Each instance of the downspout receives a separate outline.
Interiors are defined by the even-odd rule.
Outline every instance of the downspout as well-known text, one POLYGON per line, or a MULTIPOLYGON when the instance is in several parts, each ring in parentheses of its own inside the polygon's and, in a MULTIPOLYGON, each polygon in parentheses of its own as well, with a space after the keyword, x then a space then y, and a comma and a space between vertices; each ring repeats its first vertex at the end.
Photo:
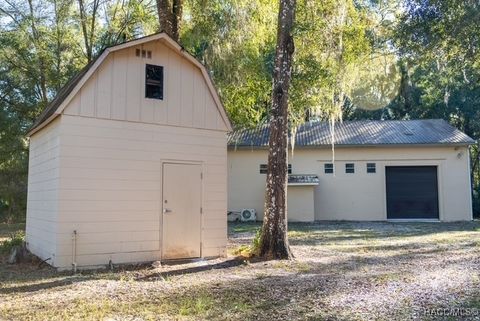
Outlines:
POLYGON ((77 246, 77 232, 78 231, 74 230, 72 236, 72 263, 73 273, 76 274, 77 270, 76 254, 77 246))
MULTIPOLYGON (((466 148, 467 153, 467 157, 466 158, 468 170, 470 175, 468 175, 469 179, 469 183, 470 191, 469 195, 470 213, 471 215, 470 220, 473 221, 473 214, 474 216, 473 209, 473 202, 474 182, 472 173, 471 162, 471 156, 472 154, 471 149, 471 145, 466 148)), ((479 153, 476 157, 480 157, 479 153)), ((480 150, 476 152, 480 153, 480 151, 480 150)), ((480 142, 479 145, 480 147, 480 142)))

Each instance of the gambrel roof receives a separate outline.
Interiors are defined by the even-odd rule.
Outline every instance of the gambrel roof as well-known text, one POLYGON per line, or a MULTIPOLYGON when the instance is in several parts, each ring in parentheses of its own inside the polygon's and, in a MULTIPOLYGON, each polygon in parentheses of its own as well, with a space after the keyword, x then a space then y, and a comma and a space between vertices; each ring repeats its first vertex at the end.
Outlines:
POLYGON ((62 113, 62 112, 75 95, 95 72, 110 53, 123 49, 139 45, 156 40, 163 40, 166 45, 200 69, 209 90, 214 100, 222 119, 225 123, 228 130, 231 132, 232 128, 224 107, 216 90, 212 80, 207 70, 199 61, 186 51, 175 41, 165 33, 162 32, 137 39, 113 46, 105 48, 98 57, 87 65, 77 74, 59 91, 57 95, 39 116, 27 134, 27 136, 30 136, 45 126, 62 113))

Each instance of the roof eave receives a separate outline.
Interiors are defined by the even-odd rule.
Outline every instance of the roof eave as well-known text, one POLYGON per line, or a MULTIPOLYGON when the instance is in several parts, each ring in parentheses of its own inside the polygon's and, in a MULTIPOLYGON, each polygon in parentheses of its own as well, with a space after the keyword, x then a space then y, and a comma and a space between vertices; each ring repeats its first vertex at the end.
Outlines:
POLYGON ((37 132, 45 127, 53 121, 56 117, 60 115, 61 114, 53 113, 52 115, 42 122, 36 126, 31 129, 26 133, 26 137, 28 138, 30 137, 37 132))
MULTIPOLYGON (((428 143, 406 144, 348 144, 335 144, 335 148, 355 148, 378 147, 382 148, 403 147, 458 147, 463 146, 467 147, 472 145, 476 143, 475 141, 471 142, 445 143, 428 143)), ((235 150, 239 149, 243 150, 254 149, 264 150, 268 149, 268 146, 244 145, 235 145, 229 144, 228 147, 229 150, 235 150)), ((316 149, 331 148, 331 145, 310 145, 306 146, 297 144, 294 148, 297 149, 316 149)))

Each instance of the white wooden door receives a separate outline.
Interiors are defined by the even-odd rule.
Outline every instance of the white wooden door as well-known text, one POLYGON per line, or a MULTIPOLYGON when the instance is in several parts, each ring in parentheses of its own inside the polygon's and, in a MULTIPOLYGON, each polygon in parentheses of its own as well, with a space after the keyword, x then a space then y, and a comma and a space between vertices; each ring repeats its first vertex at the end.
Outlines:
POLYGON ((162 254, 162 259, 172 259, 193 258, 200 257, 201 237, 201 193, 202 189, 201 178, 201 166, 197 164, 187 164, 165 163, 163 166, 163 219, 162 254))

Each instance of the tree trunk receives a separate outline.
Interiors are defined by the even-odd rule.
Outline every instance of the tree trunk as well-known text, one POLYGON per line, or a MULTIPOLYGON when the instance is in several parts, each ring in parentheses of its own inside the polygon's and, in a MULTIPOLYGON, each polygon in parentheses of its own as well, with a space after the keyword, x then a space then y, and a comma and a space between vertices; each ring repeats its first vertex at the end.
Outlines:
POLYGON ((38 65, 39 73, 39 77, 40 99, 45 107, 48 103, 48 96, 46 74, 46 66, 44 53, 40 43, 41 37, 38 31, 36 26, 36 22, 32 0, 28 0, 31 27, 32 37, 32 43, 35 49, 37 56, 38 65))
POLYGON ((173 9, 172 7, 173 14, 172 29, 172 33, 171 37, 176 41, 178 42, 179 40, 179 33, 180 29, 183 10, 183 0, 173 0, 173 9))
POLYGON ((96 20, 97 14, 100 4, 100 0, 93 0, 92 6, 92 10, 90 19, 90 27, 88 24, 88 14, 84 0, 77 0, 79 7, 80 21, 86 53, 88 64, 93 60, 93 46, 94 38, 96 30, 96 20))
POLYGON ((81 26, 82 30, 83 38, 85 46, 87 60, 89 63, 92 59, 92 51, 90 47, 88 32, 87 27, 87 21, 85 8, 83 0, 78 0, 79 7, 80 21, 81 26))
POLYGON ((178 42, 183 10, 183 0, 157 0, 157 8, 160 26, 160 30, 163 31, 176 41, 178 42))
POLYGON ((274 75, 273 74, 272 108, 270 115, 270 131, 269 144, 268 167, 266 189, 265 211, 259 246, 260 256, 269 259, 288 259, 292 257, 289 246, 287 232, 287 175, 288 127, 288 92, 290 83, 294 45, 292 34, 295 12, 296 0, 280 0, 280 6, 278 19, 277 40, 274 75))

